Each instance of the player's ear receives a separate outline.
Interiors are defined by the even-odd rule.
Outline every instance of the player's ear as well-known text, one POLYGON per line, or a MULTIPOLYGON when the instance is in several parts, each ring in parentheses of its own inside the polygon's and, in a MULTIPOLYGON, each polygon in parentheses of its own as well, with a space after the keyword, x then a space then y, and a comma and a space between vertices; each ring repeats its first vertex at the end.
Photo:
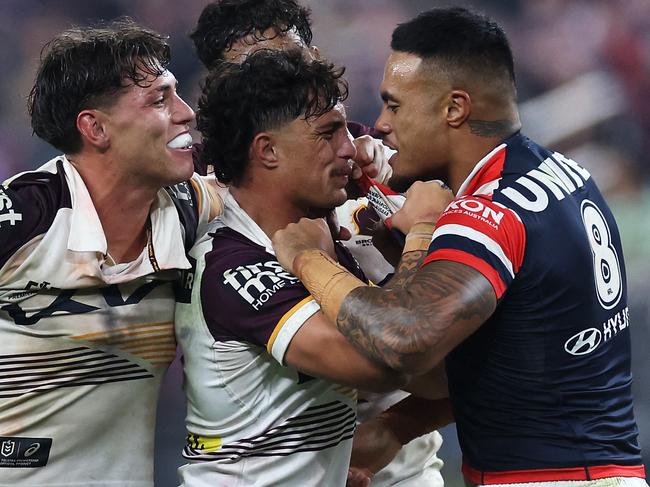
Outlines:
POLYGON ((471 113, 472 103, 470 95, 465 90, 452 90, 449 95, 447 111, 447 122, 451 127, 456 128, 460 127, 469 117, 471 113))
POLYGON ((264 167, 268 169, 272 169, 278 166, 279 162, 278 161, 277 151, 275 145, 275 141, 271 134, 267 132, 261 132, 255 136, 251 144, 250 151, 251 161, 257 161, 264 167))
POLYGON ((88 144, 101 151, 107 150, 110 145, 106 124, 107 118, 104 113, 99 110, 93 109, 84 109, 77 116, 76 125, 82 139, 88 144))

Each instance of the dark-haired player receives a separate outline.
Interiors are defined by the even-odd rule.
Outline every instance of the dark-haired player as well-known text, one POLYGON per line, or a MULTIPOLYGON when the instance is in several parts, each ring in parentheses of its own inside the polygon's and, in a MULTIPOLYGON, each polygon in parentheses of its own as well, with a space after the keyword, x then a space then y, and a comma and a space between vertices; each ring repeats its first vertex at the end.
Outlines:
MULTIPOLYGON (((630 336, 623 255, 616 222, 589 173, 570 158, 539 146, 520 133, 512 55, 505 33, 494 21, 460 8, 431 10, 400 26, 393 32, 392 49, 380 90, 385 105, 375 127, 386 134, 384 141, 399 152, 393 161, 395 175, 406 183, 439 177, 451 187, 457 197, 447 206, 445 191, 435 183, 414 183, 403 208, 392 221, 411 238, 428 243, 428 250, 405 252, 397 276, 402 285, 371 289, 350 275, 344 281, 338 269, 335 295, 331 291, 331 259, 324 257, 320 240, 327 236, 306 219, 275 235, 274 245, 279 261, 305 282, 327 316, 337 316, 337 327, 368 356, 397 370, 420 373, 445 359, 452 403, 464 459, 463 474, 471 484, 620 485, 646 486, 632 407, 630 361, 630 336)), ((392 422, 393 434, 400 436, 399 426, 392 422)))
MULTIPOLYGON (((399 386, 400 377, 362 356, 328 320, 300 281, 282 269, 272 252, 270 236, 277 230, 306 216, 319 216, 345 201, 355 148, 347 130, 343 101, 347 93, 341 70, 327 63, 306 61, 300 50, 289 51, 262 51, 247 57, 241 64, 227 64, 212 72, 205 83, 198 122, 203 138, 203 156, 214 163, 216 177, 230 185, 223 214, 189 254, 198 262, 191 303, 177 305, 176 334, 184 353, 185 388, 188 401, 188 443, 183 455, 190 462, 179 470, 183 486, 225 485, 290 486, 345 485, 356 418, 356 386, 387 391, 399 386)), ((355 260, 337 243, 333 248, 345 267, 363 279, 355 260)))
MULTIPOLYGON (((313 37, 309 9, 294 0, 217 0, 207 5, 203 10, 191 35, 198 56, 208 70, 217 67, 221 61, 241 62, 250 54, 262 49, 282 50, 299 49, 309 60, 321 57, 317 47, 312 44, 313 37)), ((398 484, 403 487, 412 487, 442 485, 440 470, 442 463, 436 454, 442 444, 442 438, 436 431, 413 440, 401 450, 394 462, 375 476, 372 486, 380 487, 398 484)), ((366 276, 374 283, 381 283, 392 273, 393 268, 374 247, 372 237, 375 225, 380 219, 373 210, 368 208, 368 202, 366 198, 350 199, 335 209, 339 224, 351 231, 351 237, 343 243, 352 253, 359 263, 366 276)), ((378 143, 379 133, 358 123, 348 122, 348 129, 355 138, 357 150, 356 160, 361 164, 365 164, 364 170, 380 182, 386 182, 392 172, 387 160, 394 152, 378 143)), ((404 397, 405 393, 395 393, 361 397, 359 403, 359 418, 364 419, 370 417, 404 397)))
MULTIPOLYGON (((262 49, 279 50, 300 49, 308 59, 318 59, 320 55, 318 48, 312 44, 313 35, 311 28, 310 11, 294 0, 216 0, 206 6, 203 10, 194 29, 190 35, 199 58, 207 69, 214 69, 221 61, 234 62, 241 62, 250 54, 262 49)), ((392 171, 386 160, 393 153, 375 142, 371 142, 370 135, 378 135, 374 130, 355 122, 348 122, 348 128, 353 136, 357 138, 356 145, 358 150, 357 161, 364 166, 364 172, 381 182, 387 181, 392 171)), ((203 172, 205 168, 198 168, 203 172)))
POLYGON ((171 55, 164 37, 125 19, 105 26, 69 29, 55 37, 44 49, 29 103, 33 131, 63 153, 34 171, 24 172, 4 182, 0 190, 0 486, 153 486, 153 457, 155 412, 162 375, 175 356, 173 283, 179 270, 191 267, 185 254, 208 219, 211 203, 206 187, 193 173, 189 128, 195 114, 176 93, 176 78, 166 69, 171 55))
POLYGON ((277 50, 296 49, 308 49, 314 57, 318 57, 317 48, 311 45, 313 36, 311 26, 309 10, 293 0, 217 0, 207 5, 203 10, 193 31, 190 35, 199 58, 206 68, 211 69, 224 60, 231 62, 241 61, 254 49, 265 48, 277 50))

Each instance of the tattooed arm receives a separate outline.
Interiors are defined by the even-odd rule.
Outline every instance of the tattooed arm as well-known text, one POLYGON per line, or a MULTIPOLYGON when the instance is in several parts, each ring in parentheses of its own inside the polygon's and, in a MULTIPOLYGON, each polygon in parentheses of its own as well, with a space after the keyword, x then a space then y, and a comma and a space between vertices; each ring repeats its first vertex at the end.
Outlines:
POLYGON ((496 307, 496 297, 489 281, 477 271, 463 264, 447 261, 435 261, 416 271, 405 287, 391 286, 387 289, 359 287, 350 292, 344 300, 337 319, 337 327, 355 346, 372 358, 386 364, 394 369, 412 373, 422 373, 430 369, 490 317, 496 307))
POLYGON ((410 283, 427 253, 425 250, 415 250, 402 255, 402 257, 396 268, 393 276, 383 287, 383 289, 399 289, 410 283))
POLYGON ((321 306, 323 313, 336 323, 342 334, 369 358, 402 372, 420 374, 429 370, 457 345, 488 319, 496 307, 496 298, 492 285, 481 273, 463 264, 441 260, 419 267, 425 251, 415 250, 404 254, 394 278, 383 288, 366 286, 337 265, 321 251, 309 250, 297 251, 301 248, 312 249, 321 246, 307 242, 309 233, 317 234, 319 224, 310 220, 303 220, 277 233, 273 242, 280 262, 296 274, 321 306), (285 251, 290 246, 295 247, 289 252, 285 251))
POLYGON ((432 262, 420 269, 422 257, 432 238, 419 226, 428 224, 415 222, 436 221, 439 214, 446 206, 443 191, 438 184, 418 183, 417 197, 409 210, 409 196, 404 207, 394 217, 394 223, 400 223, 402 231, 408 232, 407 246, 414 242, 413 250, 404 252, 395 277, 383 288, 368 287, 337 266, 326 254, 327 248, 322 238, 326 233, 317 222, 304 219, 277 232, 272 239, 278 259, 285 268, 294 272, 320 304, 324 314, 337 323, 339 330, 360 350, 372 359, 404 372, 420 374, 429 370, 459 343, 488 319, 496 307, 496 297, 492 285, 481 273, 463 264, 442 260, 432 262), (430 215, 418 213, 438 193, 443 203, 431 207, 430 215))
MULTIPOLYGON (((421 268, 421 264, 427 253, 429 239, 424 238, 425 245, 403 254, 394 277, 382 288, 357 287, 348 294, 343 301, 337 317, 337 327, 354 345, 368 356, 397 370, 418 374, 428 371, 439 362, 457 345, 488 319, 496 307, 496 298, 492 286, 486 278, 476 270, 462 264, 449 261, 435 261, 421 268)), ((413 227, 409 236, 416 234, 419 224, 413 227)))

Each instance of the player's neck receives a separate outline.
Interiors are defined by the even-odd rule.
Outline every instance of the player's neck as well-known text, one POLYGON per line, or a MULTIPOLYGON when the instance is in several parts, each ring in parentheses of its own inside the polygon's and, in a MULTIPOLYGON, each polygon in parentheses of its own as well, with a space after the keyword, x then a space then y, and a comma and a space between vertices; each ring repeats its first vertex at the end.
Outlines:
POLYGON ((500 145, 507 137, 518 131, 522 127, 517 116, 509 121, 501 132, 492 134, 477 134, 475 130, 469 124, 465 124, 461 130, 463 133, 458 133, 459 137, 457 141, 451 144, 449 171, 449 179, 448 184, 456 195, 460 187, 465 181, 476 165, 481 160, 494 149, 500 145))
POLYGON ((107 241, 108 252, 116 263, 132 261, 139 256, 147 242, 147 229, 150 209, 157 197, 157 189, 144 187, 132 178, 124 178, 109 171, 97 170, 98 165, 94 165, 79 163, 72 156, 71 161, 83 179, 100 221, 107 241))
POLYGON ((257 224, 270 239, 276 231, 286 227, 290 223, 296 222, 301 218, 307 216, 307 210, 296 207, 286 196, 282 191, 277 188, 271 188, 267 187, 263 190, 242 185, 238 187, 231 187, 230 191, 233 196, 239 205, 257 224))

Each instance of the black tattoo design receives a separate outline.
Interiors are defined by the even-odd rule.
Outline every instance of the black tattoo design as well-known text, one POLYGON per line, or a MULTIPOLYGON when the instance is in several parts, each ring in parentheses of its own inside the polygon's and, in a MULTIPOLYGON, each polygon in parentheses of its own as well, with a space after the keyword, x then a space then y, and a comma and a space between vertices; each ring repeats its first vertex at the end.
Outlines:
POLYGON ((515 124, 510 120, 497 120, 493 121, 477 120, 470 120, 468 122, 472 134, 482 137, 504 137, 513 133, 516 129, 515 124))
POLYGON ((496 297, 490 284, 484 276, 477 271, 462 264, 446 261, 436 261, 416 271, 411 277, 399 278, 395 284, 391 283, 388 288, 361 287, 354 290, 345 298, 337 319, 337 327, 356 347, 370 358, 397 370, 418 373, 425 372, 438 362, 461 341, 472 333, 491 316, 496 307, 496 297))
POLYGON ((386 289, 398 289, 402 288, 410 283, 418 270, 422 261, 427 254, 427 251, 413 251, 403 254, 394 275, 387 284, 383 286, 386 289))

